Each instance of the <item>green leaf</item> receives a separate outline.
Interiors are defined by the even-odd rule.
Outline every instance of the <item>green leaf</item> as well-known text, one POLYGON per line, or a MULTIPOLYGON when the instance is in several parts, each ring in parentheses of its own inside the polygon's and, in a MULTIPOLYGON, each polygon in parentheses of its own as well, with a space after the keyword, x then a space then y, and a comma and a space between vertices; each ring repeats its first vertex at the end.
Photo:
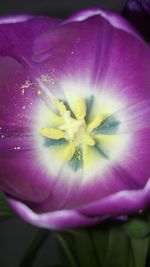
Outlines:
POLYGON ((134 239, 136 238, 131 239, 131 244, 133 253, 134 263, 134 267, 145 267, 146 265, 147 257, 148 253, 149 241, 149 237, 143 237, 145 238, 134 239))
POLYGON ((131 247, 131 243, 130 241, 129 250, 129 267, 135 267, 134 262, 134 257, 133 252, 131 247))
POLYGON ((119 226, 113 226, 115 227, 110 227, 107 252, 105 264, 102 266, 107 267, 129 267, 129 239, 125 233, 123 232, 119 226))
POLYGON ((66 258, 69 265, 69 267, 78 267, 77 261, 76 260, 75 255, 72 250, 72 245, 75 245, 72 243, 71 245, 70 240, 67 235, 67 234, 59 232, 58 232, 56 233, 55 234, 55 235, 58 241, 62 251, 65 257, 66 258))
POLYGON ((103 227, 101 224, 99 227, 95 227, 95 228, 91 230, 91 236, 92 234, 93 241, 97 255, 99 261, 99 265, 103 267, 106 260, 106 256, 108 245, 108 236, 109 234, 108 227, 103 227))
POLYGON ((7 203, 3 195, 0 195, 0 220, 3 220, 7 218, 7 219, 14 215, 13 211, 12 210, 8 204, 7 203))
POLYGON ((150 218, 149 214, 145 214, 141 215, 137 215, 133 217, 129 218, 130 219, 126 222, 122 224, 122 228, 126 233, 129 237, 135 238, 139 238, 144 237, 150 233, 150 222, 149 218, 150 218))
POLYGON ((56 236, 63 251, 67 260, 68 266, 71 267, 99 267, 98 260, 95 248, 90 231, 91 230, 81 229, 82 230, 77 229, 73 231, 61 232, 56 236))
POLYGON ((96 251, 90 231, 90 230, 83 229, 77 231, 75 237, 74 235, 75 240, 76 250, 78 262, 79 263, 78 267, 97 267, 99 266, 98 261, 99 263, 98 258, 96 251))
POLYGON ((39 230, 36 236, 33 240, 27 251, 20 264, 19 267, 32 267, 33 265, 33 263, 38 253, 38 252, 45 241, 49 235, 49 232, 46 230, 42 230, 44 229, 40 230, 39 230))

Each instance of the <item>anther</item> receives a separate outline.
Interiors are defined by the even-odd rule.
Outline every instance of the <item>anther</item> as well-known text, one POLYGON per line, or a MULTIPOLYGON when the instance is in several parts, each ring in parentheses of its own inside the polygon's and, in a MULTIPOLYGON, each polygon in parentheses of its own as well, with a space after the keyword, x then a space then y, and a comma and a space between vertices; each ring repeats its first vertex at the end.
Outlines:
POLYGON ((76 148, 73 142, 72 142, 65 148, 63 156, 65 161, 67 161, 71 160, 75 153, 76 149, 76 148))
POLYGON ((64 135, 64 131, 54 128, 42 128, 40 131, 40 133, 41 135, 51 139, 55 139, 58 140, 62 138, 64 138, 65 134, 64 135))

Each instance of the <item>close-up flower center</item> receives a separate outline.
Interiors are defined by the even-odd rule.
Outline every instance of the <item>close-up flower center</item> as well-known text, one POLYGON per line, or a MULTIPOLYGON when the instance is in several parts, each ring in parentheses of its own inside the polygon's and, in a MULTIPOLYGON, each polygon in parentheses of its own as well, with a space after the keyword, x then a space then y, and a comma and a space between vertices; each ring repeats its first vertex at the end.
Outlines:
POLYGON ((112 138, 117 131, 118 127, 120 123, 114 116, 97 111, 91 118, 90 114, 92 111, 94 104, 94 96, 92 96, 87 100, 81 98, 75 101, 74 105, 70 107, 68 103, 62 100, 54 99, 52 103, 53 105, 53 110, 51 109, 49 110, 53 119, 53 126, 44 127, 40 129, 40 135, 44 138, 46 146, 63 146, 63 151, 62 156, 63 160, 69 163, 69 166, 75 166, 75 170, 81 168, 87 160, 89 153, 98 153, 100 157, 107 159, 109 156, 107 152, 107 148, 105 151, 105 143, 110 143, 112 138), (103 139, 106 135, 106 140, 103 139))

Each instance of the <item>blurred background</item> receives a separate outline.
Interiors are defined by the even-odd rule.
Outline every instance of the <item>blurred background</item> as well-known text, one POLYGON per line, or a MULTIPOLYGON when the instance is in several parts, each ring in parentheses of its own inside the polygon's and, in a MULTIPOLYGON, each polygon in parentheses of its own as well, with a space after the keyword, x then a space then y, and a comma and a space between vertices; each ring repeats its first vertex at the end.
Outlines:
MULTIPOLYGON (((32 14, 45 15, 53 17, 64 18, 71 15, 78 10, 90 7, 96 7, 113 10, 117 12, 121 11, 126 1, 124 0, 88 0, 84 1, 78 0, 25 0, 0 0, 0 15, 16 14, 21 13, 25 14, 26 13, 32 14)), ((39 229, 28 224, 24 222, 18 218, 12 218, 12 219, 4 221, 0 223, 0 267, 20 267, 19 263, 21 259, 24 255, 28 247, 36 235, 39 231, 39 229)), ((60 259, 58 249, 53 233, 50 232, 49 236, 41 249, 38 254, 34 263, 33 267, 48 267, 50 264, 55 266, 60 263, 60 259)))
POLYGON ((88 0, 84 1, 78 0, 25 0, 0 0, 0 15, 15 13, 30 13, 35 14, 54 16, 63 18, 81 9, 94 6, 104 8, 108 8, 112 10, 119 11, 123 6, 125 2, 125 0, 88 0))

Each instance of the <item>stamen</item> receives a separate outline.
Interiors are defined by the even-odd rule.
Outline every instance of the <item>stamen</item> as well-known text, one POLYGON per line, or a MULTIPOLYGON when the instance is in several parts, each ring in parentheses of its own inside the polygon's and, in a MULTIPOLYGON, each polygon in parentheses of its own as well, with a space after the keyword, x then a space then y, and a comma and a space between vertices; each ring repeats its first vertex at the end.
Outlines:
POLYGON ((70 115, 70 111, 69 111, 65 112, 65 113, 63 117, 64 121, 64 124, 59 127, 60 130, 64 130, 65 132, 65 138, 69 140, 72 140, 77 132, 78 132, 83 123, 83 121, 79 120, 77 120, 71 117, 70 115))
POLYGON ((72 141, 65 149, 64 151, 64 155, 63 156, 65 161, 67 161, 71 160, 75 153, 76 149, 75 145, 72 141))
POLYGON ((80 99, 76 104, 75 109, 74 107, 73 111, 75 115, 78 120, 84 119, 84 118, 86 115, 86 104, 84 100, 82 99, 80 99))
MULTIPOLYGON (((88 172, 94 164, 97 164, 98 157, 102 158, 107 159, 109 158, 109 154, 113 149, 117 142, 116 139, 118 140, 117 130, 120 123, 117 118, 113 115, 104 113, 98 113, 91 121, 90 119, 92 115, 94 102, 94 96, 89 99, 83 99, 77 96, 75 99, 69 99, 69 103, 61 101, 57 98, 52 97, 52 103, 55 107, 54 106, 54 111, 50 109, 45 115, 45 122, 48 122, 47 127, 41 129, 39 133, 44 137, 49 138, 49 139, 44 140, 44 146, 50 147, 54 148, 56 144, 56 152, 53 148, 51 153, 56 154, 56 158, 60 154, 61 160, 66 161, 69 167, 75 172, 83 168, 84 172, 88 172), (55 113, 56 108, 57 112, 55 113)), ((18 150, 15 146, 13 150, 18 150)), ((95 107, 99 110, 97 106, 95 107)), ((102 108, 101 106, 100 112, 102 108)))
POLYGON ((64 132, 58 129, 54 128, 42 128, 40 131, 40 133, 41 135, 51 139, 55 139, 58 140, 64 138, 64 134, 65 136, 64 132))
POLYGON ((88 127, 87 125, 88 132, 92 132, 93 130, 99 126, 103 119, 103 117, 99 115, 97 115, 93 120, 91 123, 89 123, 88 127))
POLYGON ((63 102, 56 99, 55 98, 54 103, 57 107, 60 112, 61 116, 62 115, 67 111, 66 107, 63 102))
POLYGON ((95 140, 89 135, 87 134, 83 136, 83 143, 84 141, 87 145, 91 146, 94 146, 95 144, 95 140))
POLYGON ((63 122, 63 118, 62 117, 57 115, 50 109, 49 110, 47 114, 47 119, 48 119, 54 124, 58 125, 58 126, 62 124, 63 122))

